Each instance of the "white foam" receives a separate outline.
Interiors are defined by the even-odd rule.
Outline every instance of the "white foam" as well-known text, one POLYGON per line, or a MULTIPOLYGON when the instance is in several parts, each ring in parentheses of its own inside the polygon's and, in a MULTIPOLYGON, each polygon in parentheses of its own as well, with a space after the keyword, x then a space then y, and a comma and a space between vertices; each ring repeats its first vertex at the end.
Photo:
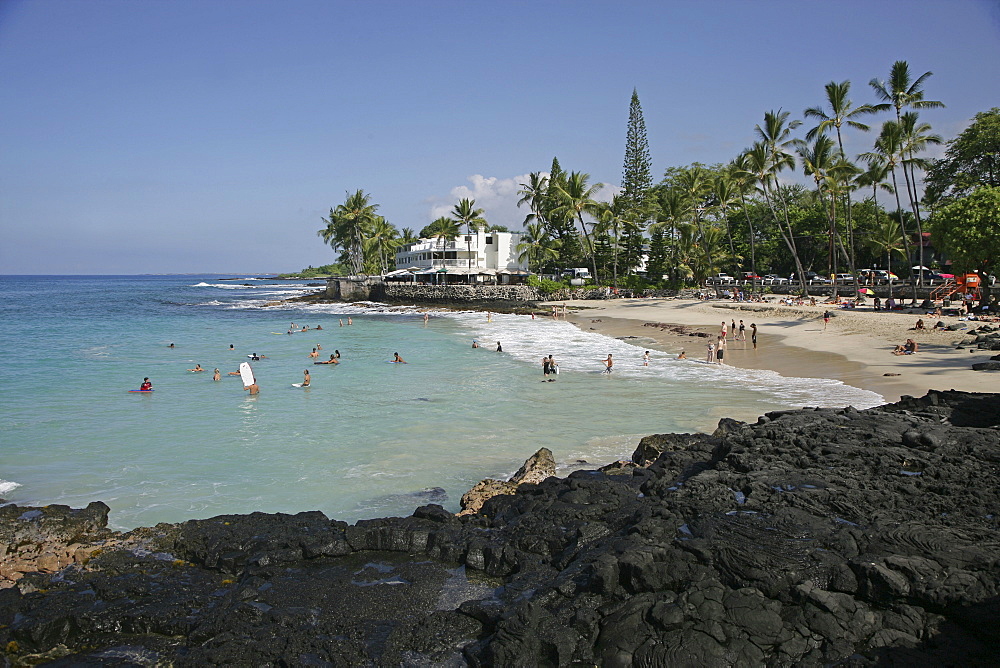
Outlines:
POLYGON ((21 483, 12 482, 0 479, 0 495, 6 494, 11 492, 15 489, 21 487, 21 483))
POLYGON ((494 314, 490 323, 485 314, 476 312, 445 313, 466 327, 465 335, 478 340, 488 347, 497 341, 501 342, 504 352, 521 361, 537 365, 542 356, 552 354, 559 365, 560 373, 599 373, 605 369, 603 362, 609 353, 615 357, 614 374, 615 378, 656 379, 671 382, 688 382, 715 387, 723 397, 730 392, 756 390, 771 394, 782 404, 792 407, 808 406, 869 408, 884 403, 882 395, 829 379, 786 377, 770 370, 756 370, 701 362, 702 345, 695 345, 688 360, 677 360, 676 355, 650 350, 650 366, 644 367, 642 363, 643 348, 625 341, 582 330, 572 324, 543 317, 533 319, 522 315, 494 314))

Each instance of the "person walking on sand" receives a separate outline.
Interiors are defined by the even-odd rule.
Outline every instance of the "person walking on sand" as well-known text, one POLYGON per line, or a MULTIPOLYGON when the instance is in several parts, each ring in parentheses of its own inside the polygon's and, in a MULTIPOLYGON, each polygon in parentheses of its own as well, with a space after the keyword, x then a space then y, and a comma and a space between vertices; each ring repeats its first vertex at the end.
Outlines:
POLYGON ((604 373, 611 374, 613 367, 613 362, 612 355, 613 354, 609 353, 606 359, 602 360, 606 366, 604 373))
POLYGON ((824 311, 823 315, 824 325, 824 331, 826 331, 828 323, 831 317, 831 313, 828 311, 824 311))
POLYGON ((305 370, 304 371, 304 378, 302 383, 302 387, 307 387, 309 386, 311 381, 309 369, 305 370))
POLYGON ((757 349, 757 327, 755 323, 751 323, 750 327, 751 331, 751 338, 754 351, 757 349))
POLYGON ((221 379, 221 374, 219 369, 215 367, 213 375, 213 381, 220 381, 221 379))

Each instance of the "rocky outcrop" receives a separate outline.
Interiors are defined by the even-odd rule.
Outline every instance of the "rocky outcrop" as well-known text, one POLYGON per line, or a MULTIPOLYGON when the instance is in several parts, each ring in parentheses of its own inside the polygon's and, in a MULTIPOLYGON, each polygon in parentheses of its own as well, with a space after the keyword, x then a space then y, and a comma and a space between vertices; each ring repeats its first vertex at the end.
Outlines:
MULTIPOLYGON (((1000 395, 935 392, 870 410, 812 409, 768 413, 752 425, 724 419, 713 434, 661 435, 644 439, 631 463, 529 483, 485 501, 480 512, 459 518, 433 504, 419 508, 412 516, 343 524, 318 513, 228 516, 143 529, 119 537, 120 545, 54 573, 31 572, 0 594, 0 644, 15 663, 60 659, 63 666, 114 663, 133 665, 603 665, 994 665, 1000 649, 1000 395)), ((28 508, 4 514, 6 524, 19 521, 28 508)))
POLYGON ((538 484, 547 478, 555 475, 555 461, 551 451, 546 448, 541 448, 525 462, 519 470, 508 481, 500 481, 492 479, 485 479, 476 485, 462 496, 460 516, 473 514, 478 512, 486 501, 495 496, 505 494, 513 494, 521 484, 538 484))

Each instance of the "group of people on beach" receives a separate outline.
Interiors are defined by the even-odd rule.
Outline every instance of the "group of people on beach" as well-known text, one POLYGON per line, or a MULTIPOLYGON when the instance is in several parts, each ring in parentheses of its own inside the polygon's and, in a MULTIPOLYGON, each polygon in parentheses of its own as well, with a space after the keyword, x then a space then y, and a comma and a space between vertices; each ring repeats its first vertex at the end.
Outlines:
MULTIPOLYGON (((715 342, 711 342, 707 344, 706 362, 724 365, 725 355, 727 348, 727 344, 730 338, 734 341, 746 341, 746 332, 747 328, 743 320, 740 320, 738 326, 734 318, 728 325, 725 321, 721 322, 720 330, 715 342)), ((757 349, 757 327, 755 323, 751 323, 749 327, 753 349, 757 349)))

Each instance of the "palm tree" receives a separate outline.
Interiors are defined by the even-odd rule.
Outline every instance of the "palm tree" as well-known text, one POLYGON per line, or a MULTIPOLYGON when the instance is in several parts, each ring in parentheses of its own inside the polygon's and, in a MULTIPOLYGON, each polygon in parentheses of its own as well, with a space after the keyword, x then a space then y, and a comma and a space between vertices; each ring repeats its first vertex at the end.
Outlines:
POLYGON ((419 241, 419 237, 413 229, 408 227, 404 227, 400 232, 400 239, 401 245, 405 245, 414 243, 419 241))
POLYGON ((466 198, 461 200, 456 204, 451 213, 459 223, 464 223, 466 227, 466 235, 468 262, 468 267, 471 271, 471 263, 472 259, 471 248, 471 235, 473 229, 479 230, 487 225, 487 221, 481 216, 485 213, 483 209, 474 209, 475 201, 466 198))
POLYGON ((437 239, 441 247, 441 258, 442 262, 441 267, 445 269, 445 248, 446 242, 455 240, 460 232, 458 223, 453 219, 446 217, 440 217, 431 223, 426 229, 430 236, 437 239))
POLYGON ((398 230, 382 216, 376 216, 368 238, 364 240, 364 247, 366 259, 366 267, 378 271, 383 275, 387 272, 388 258, 394 255, 401 244, 398 230))
POLYGON ((748 225, 751 257, 751 272, 757 276, 755 234, 753 223, 746 202, 746 194, 752 187, 753 177, 748 168, 748 162, 746 154, 739 154, 727 167, 727 171, 732 180, 748 225))
MULTIPOLYGON (((925 160, 914 156, 925 149, 929 145, 939 145, 943 143, 942 136, 935 134, 930 134, 931 126, 926 123, 918 123, 916 112, 908 112, 901 115, 902 144, 901 149, 903 158, 902 163, 904 174, 910 173, 907 181, 911 210, 914 214, 920 243, 918 247, 918 265, 924 267, 922 221, 920 213, 916 191, 916 168, 926 169, 929 163, 925 160)), ((918 279, 922 285, 923 279, 923 270, 918 274, 918 279)))
POLYGON ((611 203, 600 203, 596 216, 597 222, 595 229, 595 234, 605 234, 610 236, 612 249, 613 285, 617 288, 618 266, 618 252, 623 229, 628 223, 624 212, 629 202, 622 193, 614 196, 611 203))
MULTIPOLYGON (((901 230, 904 248, 908 261, 912 260, 913 255, 910 251, 907 233, 903 221, 904 220, 896 176, 896 169, 902 162, 903 148, 903 133, 900 124, 894 121, 886 121, 875 143, 874 151, 861 154, 859 157, 869 163, 876 162, 883 164, 890 174, 892 179, 892 189, 895 196, 897 207, 897 216, 901 230)), ((914 282, 912 296, 915 302, 917 298, 917 289, 916 282, 914 282)))
POLYGON ((676 188, 659 189, 658 196, 659 211, 656 221, 650 227, 651 233, 657 229, 670 229, 670 251, 672 259, 672 266, 671 279, 680 280, 679 270, 679 254, 678 249, 679 225, 690 213, 691 205, 684 192, 676 188))
POLYGON ((370 202, 370 196, 359 189, 353 194, 348 193, 345 203, 331 210, 329 219, 322 219, 328 225, 317 233, 335 248, 341 248, 349 263, 354 274, 361 274, 364 262, 364 240, 369 234, 377 216, 375 212, 379 206, 370 202))
POLYGON ((594 198, 595 193, 602 188, 604 184, 598 183, 592 186, 588 184, 589 174, 578 172, 572 172, 566 177, 565 182, 557 185, 556 196, 559 206, 553 211, 554 215, 562 216, 566 219, 578 219, 589 249, 594 278, 596 282, 598 277, 591 239, 583 218, 583 214, 596 215, 599 211, 599 204, 594 198))
POLYGON ((526 225, 526 231, 515 249, 518 254, 518 262, 528 262, 529 271, 533 265, 539 272, 546 264, 556 261, 559 257, 559 241, 551 237, 543 224, 539 222, 533 222, 526 225))
POLYGON ((521 183, 521 189, 517 192, 521 196, 517 203, 518 208, 527 203, 531 211, 526 217, 523 224, 526 225, 533 220, 537 220, 547 225, 542 213, 549 183, 548 177, 539 172, 533 172, 528 175, 528 183, 521 183))
MULTIPOLYGON (((868 246, 879 252, 885 252, 887 260, 887 270, 891 275, 891 258, 893 254, 903 255, 903 236, 899 223, 891 218, 886 218, 875 226, 867 240, 868 246)), ((889 279, 889 296, 891 299, 893 281, 889 279)))
POLYGON ((871 128, 855 119, 861 116, 877 113, 878 109, 872 105, 865 104, 852 109, 852 101, 848 98, 851 82, 846 80, 839 83, 832 81, 825 85, 826 96, 830 109, 829 114, 820 107, 810 107, 804 111, 804 117, 820 119, 818 125, 809 131, 806 135, 806 140, 811 141, 832 127, 835 129, 839 148, 842 153, 844 152, 841 129, 845 123, 851 127, 866 132, 871 128))
MULTIPOLYGON (((888 81, 884 81, 873 78, 869 83, 876 95, 883 103, 875 106, 880 111, 894 109, 897 123, 904 128, 903 135, 907 134, 904 124, 902 110, 909 107, 914 109, 931 108, 941 108, 945 106, 942 102, 924 99, 923 83, 934 73, 928 71, 913 80, 907 62, 902 60, 893 62, 888 81)), ((911 208, 917 219, 917 225, 920 232, 920 266, 923 267, 922 236, 922 229, 919 212, 917 207, 916 184, 911 182, 910 174, 904 164, 903 173, 911 208)), ((913 157, 903 148, 903 158, 907 159, 913 157)), ((917 278, 922 284, 923 276, 922 269, 917 278)))
MULTIPOLYGON (((833 141, 824 134, 818 134, 811 145, 801 141, 797 143, 797 152, 800 158, 804 174, 813 178, 817 194, 821 203, 826 210, 829 225, 828 234, 828 274, 836 275, 835 237, 837 232, 834 204, 828 207, 825 200, 824 183, 827 178, 827 172, 833 164, 833 141)), ((837 283, 834 282, 834 297, 837 293, 837 283)))

